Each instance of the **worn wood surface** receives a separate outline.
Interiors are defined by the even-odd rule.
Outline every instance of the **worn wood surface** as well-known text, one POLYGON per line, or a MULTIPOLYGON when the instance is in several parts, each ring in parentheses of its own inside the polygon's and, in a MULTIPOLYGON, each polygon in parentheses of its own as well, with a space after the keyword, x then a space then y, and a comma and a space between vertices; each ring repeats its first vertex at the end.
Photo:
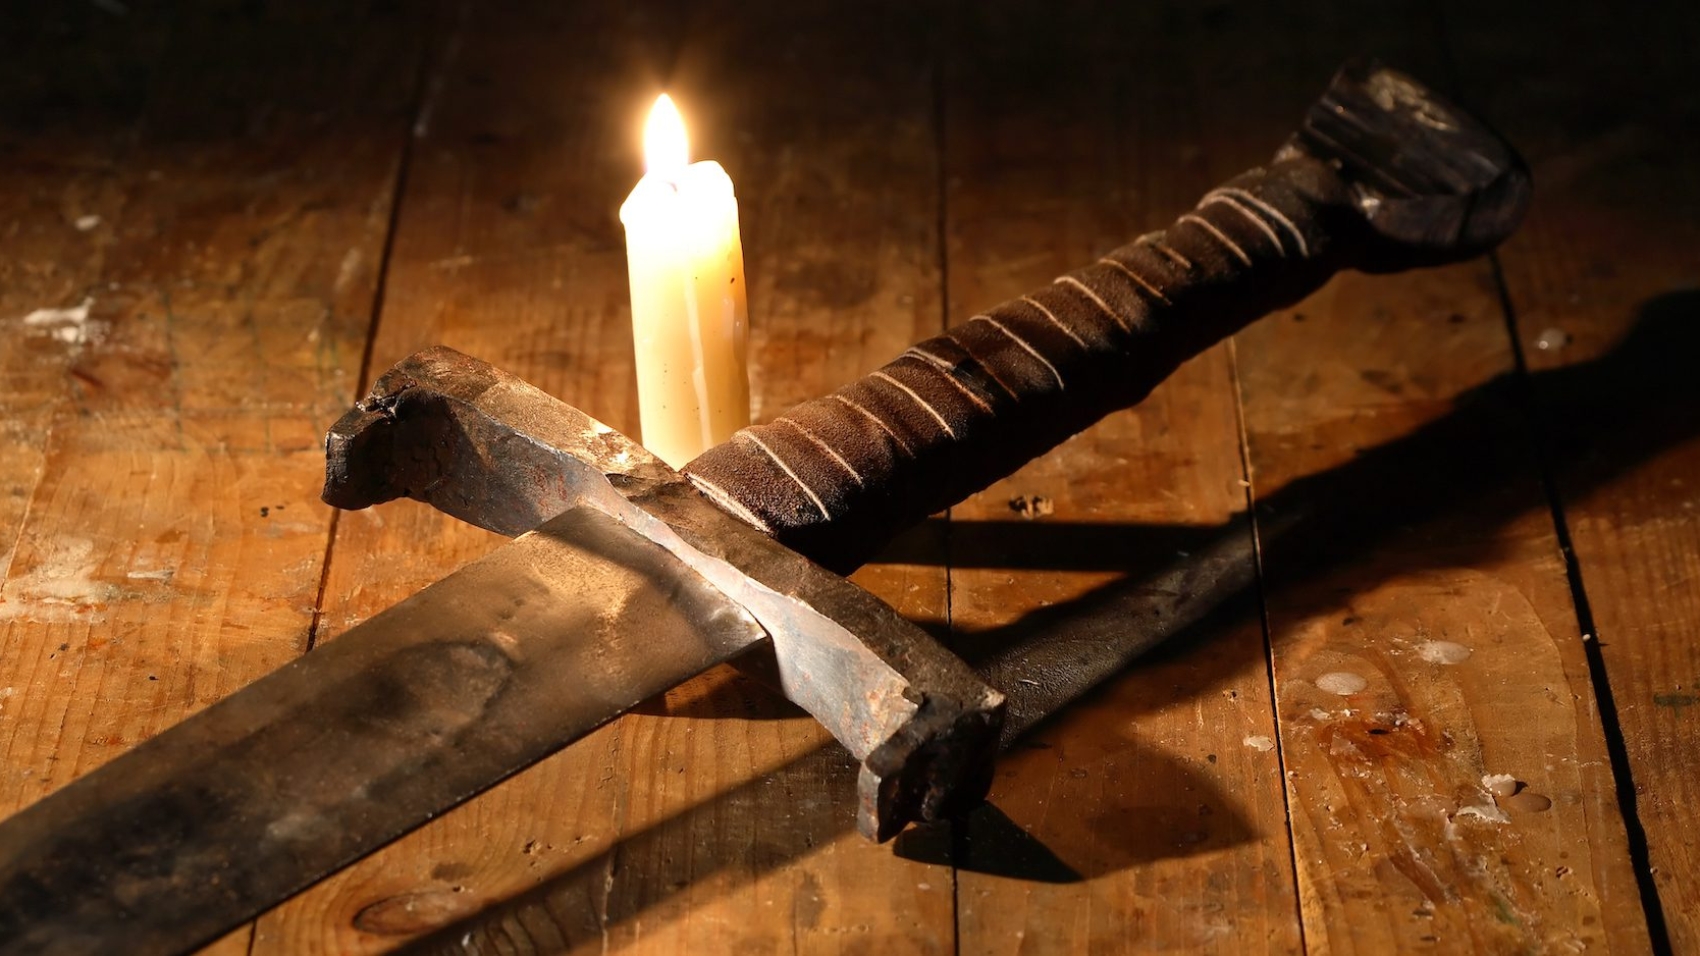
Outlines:
MULTIPOLYGON (((1114 951, 1137 939, 1183 951, 1257 952, 1297 950, 1299 932, 1262 638, 1253 603, 1241 601, 1230 614, 1184 632, 1194 648, 1139 668, 1036 732, 1000 768, 989 812, 970 819, 958 842, 958 920, 963 952, 985 953, 1114 951), (1049 869, 1019 858, 1012 831, 1054 855, 1049 869)), ((1195 102, 1190 95, 1164 96, 1158 77, 1182 55, 1157 41, 1160 11, 1109 19, 1086 5, 959 11, 945 25, 953 41, 942 66, 949 310, 960 319, 1022 294, 1173 217, 1175 197, 1200 195, 1214 184, 1187 156, 1201 150, 1195 102)), ((1123 628, 1160 624, 1136 597, 1162 571, 1208 540, 1228 539, 1252 578, 1242 467, 1229 350, 1223 345, 1186 367, 1132 413, 1114 417, 951 511, 952 624, 961 648, 1137 613, 1123 628), (1085 609, 1059 620, 1043 612, 1073 604, 1085 609), (1040 510, 1024 520, 1016 506, 1040 510)))
MULTIPOLYGON (((1680 360, 1700 345, 1699 185, 1692 172, 1700 70, 1689 53, 1700 25, 1690 10, 1685 16, 1571 17, 1522 46, 1494 50, 1479 36, 1463 36, 1458 49, 1462 79, 1526 149, 1543 192, 1526 229, 1503 252, 1505 286, 1518 343, 1527 361, 1533 413, 1569 534, 1589 614, 1582 622, 1619 737, 1617 779, 1633 796, 1657 910, 1677 952, 1700 952, 1700 823, 1693 810, 1700 796, 1700 577, 1700 390, 1680 360)), ((1498 32, 1529 10, 1510 4, 1485 27, 1498 32)))
MULTIPOLYGON (((1263 584, 1306 939, 1316 948, 1365 954, 1432 946, 1487 951, 1642 950, 1647 939, 1582 641, 1526 421, 1506 380, 1516 371, 1490 263, 1482 261, 1394 277, 1342 276, 1320 295, 1238 336, 1239 376, 1264 569, 1263 584)), ((1218 44, 1198 61, 1216 101, 1302 94, 1306 79, 1362 41, 1363 26, 1327 10, 1304 18, 1309 47, 1285 51, 1262 43, 1218 44)), ((1430 8, 1414 3, 1374 35, 1383 56, 1447 83, 1446 38, 1430 8)), ((1229 174, 1241 152, 1281 132, 1272 109, 1229 127, 1210 109, 1217 175, 1229 174)), ((1248 12, 1247 37, 1260 32, 1248 12)))
MULTIPOLYGON (((424 26, 397 11, 355 8, 263 16, 195 11, 127 20, 90 6, 32 15, 22 60, 8 56, 0 304, 0 404, 7 425, 0 634, 0 808, 13 811, 297 656, 307 647, 332 515, 316 497, 324 422, 354 395, 424 26)), ((240 953, 249 934, 238 930, 225 944, 240 953)))
MULTIPOLYGON (((660 88, 656 65, 673 68, 672 90, 699 129, 697 150, 739 172, 753 315, 758 410, 767 415, 870 369, 940 323, 926 33, 902 18, 850 45, 830 43, 843 25, 808 14, 668 20, 647 9, 564 14, 538 3, 520 14, 467 18, 451 25, 453 56, 432 67, 430 124, 418 139, 405 192, 373 367, 383 367, 428 342, 442 342, 499 363, 623 430, 636 433, 622 238, 615 211, 637 172, 637 123, 660 88), (851 77, 828 105, 793 97, 826 62, 851 77), (766 67, 734 69, 748 50, 794 35, 766 67), (528 92, 551 85, 592 89, 597 94, 538 101, 528 92), (858 66, 876 50, 910 52, 884 66, 858 66), (867 251, 847 262, 841 250, 852 243, 867 251)), ((459 919, 441 943, 596 948, 640 943, 681 951, 759 950, 785 938, 800 948, 950 951, 951 869, 866 851, 850 829, 854 771, 814 723, 723 670, 683 688, 649 714, 633 715, 309 892, 260 925, 260 949, 280 952, 377 950, 459 919)), ((336 629, 363 618, 499 542, 418 506, 348 515, 340 527, 326 593, 326 621, 336 629)), ((921 621, 943 615, 942 560, 927 567, 874 569, 862 581, 921 621)))
POLYGON ((105 4, 8 19, 0 122, 0 811, 21 807, 501 542, 407 502, 336 516, 316 503, 320 433, 376 372, 422 345, 442 342, 496 362, 621 429, 636 429, 619 203, 638 175, 638 124, 663 85, 683 104, 701 155, 720 159, 738 183, 750 280, 758 420, 873 368, 945 323, 1044 282, 1174 215, 1215 182, 1265 158, 1344 54, 1373 51, 1465 96, 1526 148, 1538 180, 1531 221, 1498 258, 1402 278, 1349 276, 1190 364, 1155 394, 908 536, 856 579, 971 655, 1061 628, 1114 624, 1176 634, 1176 642, 1037 729, 1002 763, 988 808, 873 848, 851 834, 852 764, 811 721, 730 669, 706 674, 279 907, 214 947, 227 952, 703 952, 1700 951, 1700 864, 1692 850, 1700 759, 1699 397, 1685 363, 1696 345, 1693 13, 1651 6, 1554 22, 1523 2, 1298 6, 890 3, 837 9, 716 3, 191 6, 166 12, 105 4), (1178 622, 1146 622, 1172 569, 1209 555, 1231 571, 1178 622))

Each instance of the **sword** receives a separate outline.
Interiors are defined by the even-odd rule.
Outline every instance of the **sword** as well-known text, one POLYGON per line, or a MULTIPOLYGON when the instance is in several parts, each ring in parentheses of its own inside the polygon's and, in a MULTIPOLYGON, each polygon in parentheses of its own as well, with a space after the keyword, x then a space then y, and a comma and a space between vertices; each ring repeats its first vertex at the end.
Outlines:
MULTIPOLYGON (((178 952, 203 942, 587 733, 640 701, 711 666, 771 642, 780 685, 861 761, 859 828, 883 840, 910 821, 940 819, 984 797, 1003 716, 1003 696, 892 609, 834 573, 857 566, 899 530, 985 486, 1109 413, 1137 402, 1184 361, 1268 311, 1299 300, 1345 267, 1378 272, 1458 261, 1487 251, 1514 230, 1530 198, 1527 167, 1491 129, 1406 76, 1366 61, 1346 65, 1271 162, 1212 191, 1171 226, 914 347, 873 375, 737 435, 675 473, 627 438, 511 376, 449 350, 428 350, 395 367, 328 435, 326 501, 353 508, 408 495, 517 539, 0 823, 0 952, 178 952)), ((1047 688, 1047 699, 1068 700, 1070 688, 1047 688)))

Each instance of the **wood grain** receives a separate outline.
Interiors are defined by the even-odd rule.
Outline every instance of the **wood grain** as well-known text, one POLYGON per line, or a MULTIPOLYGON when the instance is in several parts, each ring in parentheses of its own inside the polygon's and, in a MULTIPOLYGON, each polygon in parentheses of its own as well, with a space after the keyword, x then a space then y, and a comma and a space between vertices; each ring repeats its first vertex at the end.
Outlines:
MULTIPOLYGON (((59 59, 25 64, 12 80, 42 85, 9 103, 5 153, 25 175, 5 179, 4 345, 7 503, 0 518, 10 559, 0 603, 0 684, 5 690, 0 810, 27 804, 297 655, 303 649, 313 614, 330 513, 316 501, 320 432, 351 396, 371 303, 419 38, 409 22, 368 9, 321 5, 280 13, 139 12, 127 23, 100 9, 47 13, 31 48, 59 59)), ((245 929, 223 945, 245 948, 245 929)))
MULTIPOLYGON (((702 103, 700 126, 717 138, 701 154, 721 157, 738 181, 751 297, 753 394, 757 421, 770 421, 791 406, 862 376, 940 325, 935 142, 933 137, 926 11, 880 3, 841 10, 710 4, 701 10, 680 53, 673 84, 689 102, 702 103)), ((622 770, 631 782, 628 839, 613 892, 614 946, 661 952, 949 953, 955 950, 950 869, 936 862, 906 860, 852 832, 854 765, 811 719, 724 673, 689 696, 668 698, 669 718, 641 718, 622 770)), ((915 621, 942 624, 946 600, 940 541, 923 531, 908 544, 916 562, 871 565, 853 578, 915 621)))
MULTIPOLYGON (((427 344, 446 344, 516 372, 618 427, 630 427, 630 346, 608 317, 623 307, 623 264, 613 212, 619 200, 623 107, 639 109, 631 18, 593 10, 547 10, 540 5, 474 14, 466 6, 445 11, 435 33, 387 270, 386 287, 366 379, 427 344)), ((522 776, 302 894, 260 921, 254 952, 366 952, 387 949, 524 889, 570 854, 593 855, 611 845, 618 826, 613 760, 618 728, 606 728, 535 774, 522 776)), ((503 542, 409 500, 340 516, 326 578, 318 640, 336 640, 346 629, 503 542)))
POLYGON ((1696 348, 1699 190, 1692 174, 1697 73, 1690 52, 1696 35, 1692 12, 1653 5, 1630 17, 1578 16, 1513 46, 1500 43, 1530 11, 1508 3, 1489 17, 1454 21, 1450 34, 1465 82, 1527 151, 1541 194, 1527 227, 1500 257, 1518 338, 1530 370, 1536 410, 1592 617, 1584 622, 1609 683, 1635 808, 1645 835, 1645 879, 1674 952, 1700 952, 1700 827, 1692 808, 1700 801, 1700 749, 1695 748, 1700 682, 1700 404, 1687 361, 1696 348))
MULTIPOLYGON (((1588 668, 1525 419, 1516 413, 1514 364, 1489 263, 1479 263, 1391 277, 1342 276, 1311 300, 1239 336, 1239 368, 1265 572, 1264 588, 1307 947, 1326 952, 1387 952, 1432 948, 1491 952, 1589 947, 1637 953, 1648 945, 1588 668), (1512 777, 1521 794, 1496 796, 1489 775, 1512 777)), ((1232 128, 1212 122, 1223 150, 1210 158, 1225 173, 1250 158, 1236 148, 1256 132, 1275 134, 1273 117, 1301 109, 1318 76, 1367 38, 1361 23, 1323 13, 1292 25, 1310 40, 1301 50, 1231 42, 1198 61, 1199 72, 1247 111, 1232 128), (1258 109, 1259 97, 1290 99, 1286 110, 1258 109)), ((1415 6, 1383 18, 1379 52, 1420 76, 1444 75, 1435 19, 1415 6)), ((1256 36, 1261 26, 1248 12, 1233 35, 1256 36)))
POLYGON ((0 573, 12 563, 36 487, 45 475, 48 434, 55 416, 72 398, 80 384, 69 372, 87 345, 90 316, 81 307, 98 284, 116 215, 123 203, 116 169, 128 152, 142 117, 146 78, 155 66, 167 31, 161 22, 126 35, 92 11, 39 19, 30 30, 8 31, 5 52, 16 67, 0 87, 0 144, 10 173, 0 195, 0 221, 5 223, 4 255, 0 257, 0 312, 5 344, 0 350, 0 427, 9 451, 0 461, 0 573), (82 69, 99 45, 107 45, 108 74, 82 69), (62 39, 61 49, 50 53, 42 39, 52 34, 62 39))
MULTIPOLYGON (((939 325, 934 148, 924 30, 898 6, 876 27, 852 17, 783 10, 701 10, 687 16, 659 4, 574 12, 537 4, 463 19, 449 29, 402 208, 373 367, 381 368, 424 344, 445 343, 495 362, 628 432, 636 428, 623 238, 614 212, 640 173, 638 126, 664 79, 693 130, 695 155, 721 160, 739 185, 751 298, 757 415, 764 418, 865 372, 939 325)), ((897 858, 853 835, 854 765, 808 717, 724 670, 683 687, 299 897, 261 926, 257 951, 363 953, 418 939, 423 949, 798 951, 948 952, 953 948, 949 867, 897 858)), ((497 543, 416 506, 401 502, 343 518, 326 592, 326 638, 497 543)), ((919 620, 943 618, 943 573, 936 555, 927 566, 875 568, 858 579, 919 620)))
MULTIPOLYGON (((1299 929, 1263 642, 1254 603, 1241 600, 1219 619, 1182 630, 1181 644, 1131 671, 1032 735, 1000 765, 989 811, 971 818, 957 839, 959 932, 964 953, 1152 951, 1279 952, 1299 949, 1299 929)), ((997 3, 963 8, 951 23, 944 106, 949 296, 952 312, 962 317, 1039 286, 1172 219, 1214 184, 1188 157, 1200 151, 1193 94, 1172 68, 1188 51, 1161 48, 1159 16, 1147 9, 1108 16, 1086 4, 1035 9, 997 3)), ((1251 551, 1228 349, 1220 346, 1190 363, 1134 410, 1113 416, 951 511, 952 625, 959 647, 1046 636, 1047 629, 1089 627, 1108 614, 1118 629, 1155 629, 1165 624, 1135 597, 1151 578, 1209 540, 1234 542, 1249 582, 1251 551)), ((1007 690, 1020 694, 1024 677, 1011 667, 1007 690)))
POLYGON ((1695 351, 1694 13, 1660 4, 1554 18, 1527 3, 1348 5, 872 4, 547 4, 216 7, 73 6, 13 18, 0 85, 0 801, 0 813, 23 806, 501 542, 406 501, 334 518, 316 502, 322 431, 371 374, 423 345, 445 343, 504 366, 626 431, 636 427, 619 203, 638 175, 638 123, 663 84, 681 101, 700 147, 739 182, 750 277, 758 420, 865 373, 953 319, 1044 283, 1174 214, 1223 177, 1265 160, 1342 57, 1367 50, 1459 90, 1527 150, 1538 177, 1534 215, 1500 260, 1403 277, 1349 277, 1189 365, 1154 395, 904 539, 857 579, 967 652, 1018 664, 1023 640, 1077 626, 1178 634, 1179 640, 1039 729, 1001 765, 989 809, 875 848, 851 834, 854 766, 815 724, 729 668, 691 682, 219 941, 214 952, 616 952, 1531 951, 1700 951, 1700 862, 1695 856, 1700 589, 1700 404, 1684 363, 1695 351), (1231 569, 1184 625, 1139 616, 1178 601, 1163 576, 1203 554, 1231 569), (1552 518, 1550 490, 1573 539, 1580 612, 1552 518), (1247 524, 1242 449, 1252 465, 1262 588, 1247 524), (395 235, 388 219, 410 125, 413 133, 395 235), (381 270, 388 270, 376 339, 367 340, 381 270), (1520 377, 1501 292, 1530 374, 1520 377))

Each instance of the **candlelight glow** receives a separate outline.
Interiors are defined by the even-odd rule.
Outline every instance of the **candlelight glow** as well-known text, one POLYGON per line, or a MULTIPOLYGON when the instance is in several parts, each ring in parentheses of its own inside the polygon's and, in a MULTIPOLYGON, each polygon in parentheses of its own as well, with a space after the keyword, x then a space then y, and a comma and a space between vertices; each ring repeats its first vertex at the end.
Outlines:
POLYGON ((662 94, 657 100, 647 120, 644 135, 644 148, 647 173, 671 179, 688 165, 688 147, 686 133, 682 117, 669 96, 662 94))
POLYGON ((731 179, 719 163, 708 159, 691 163, 684 124, 670 97, 661 95, 645 123, 643 147, 647 169, 619 209, 625 229, 642 443, 664 462, 679 468, 751 422, 747 365, 747 305, 736 196, 731 179))

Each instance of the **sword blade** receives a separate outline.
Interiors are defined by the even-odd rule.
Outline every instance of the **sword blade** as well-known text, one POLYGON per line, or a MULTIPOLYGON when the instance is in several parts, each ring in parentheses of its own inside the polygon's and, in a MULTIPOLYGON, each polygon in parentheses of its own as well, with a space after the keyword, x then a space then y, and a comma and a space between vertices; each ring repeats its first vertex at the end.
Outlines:
POLYGON ((174 953, 210 940, 278 901, 563 747, 641 701, 739 653, 767 635, 745 611, 667 551, 598 510, 573 509, 0 823, 0 953, 174 953))

